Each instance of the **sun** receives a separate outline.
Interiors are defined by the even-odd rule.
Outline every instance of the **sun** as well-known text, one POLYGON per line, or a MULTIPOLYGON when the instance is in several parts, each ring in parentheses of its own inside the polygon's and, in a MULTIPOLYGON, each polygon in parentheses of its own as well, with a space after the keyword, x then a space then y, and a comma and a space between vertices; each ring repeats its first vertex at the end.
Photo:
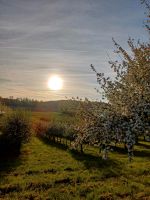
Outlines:
POLYGON ((48 85, 49 89, 54 90, 61 90, 63 86, 63 81, 61 77, 57 75, 54 75, 50 77, 48 81, 48 85))

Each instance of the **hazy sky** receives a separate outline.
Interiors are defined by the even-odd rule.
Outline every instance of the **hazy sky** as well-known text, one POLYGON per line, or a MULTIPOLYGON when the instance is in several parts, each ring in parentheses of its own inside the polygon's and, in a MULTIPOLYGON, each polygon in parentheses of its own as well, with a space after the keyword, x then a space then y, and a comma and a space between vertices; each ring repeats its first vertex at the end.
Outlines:
POLYGON ((96 98, 100 98, 94 89, 97 85, 95 76, 89 67, 91 63, 101 72, 111 76, 112 72, 108 63, 109 59, 107 55, 115 59, 114 49, 112 41, 113 36, 124 48, 128 48, 126 42, 129 36, 144 41, 146 38, 146 34, 142 24, 144 19, 144 10, 140 4, 140 0, 0 0, 0 96, 6 97, 10 96, 19 97, 26 97, 44 100, 64 99, 65 96, 70 97, 74 96, 96 98), (59 91, 50 91, 47 87, 48 78, 53 74, 58 74, 63 78, 64 82, 63 90, 59 91))

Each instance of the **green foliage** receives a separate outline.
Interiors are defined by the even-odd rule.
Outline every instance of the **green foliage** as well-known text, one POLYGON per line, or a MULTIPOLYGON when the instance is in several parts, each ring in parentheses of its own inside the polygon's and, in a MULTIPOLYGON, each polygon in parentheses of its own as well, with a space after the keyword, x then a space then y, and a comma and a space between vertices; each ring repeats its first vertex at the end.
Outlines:
POLYGON ((4 115, 6 113, 11 111, 11 109, 3 104, 3 103, 0 102, 0 117, 4 115))
POLYGON ((33 127, 34 132, 36 136, 40 138, 44 137, 48 129, 48 123, 41 121, 36 121, 38 122, 34 122, 33 127))
POLYGON ((62 123, 58 123, 52 122, 54 123, 50 123, 46 132, 46 136, 51 139, 54 140, 55 140, 55 137, 63 137, 65 132, 65 127, 62 123))
POLYGON ((65 130, 64 137, 71 141, 74 141, 77 135, 77 132, 74 126, 75 125, 73 125, 69 123, 70 124, 65 124, 65 130))
POLYGON ((20 108, 22 109, 26 109, 31 111, 42 112, 60 112, 65 113, 71 115, 73 115, 76 110, 77 105, 78 107, 78 102, 77 102, 74 100, 69 100, 71 99, 65 100, 47 101, 40 101, 32 99, 26 98, 16 98, 16 99, 12 97, 8 98, 4 98, 0 97, 0 102, 5 105, 14 109, 20 108))
POLYGON ((2 120, 2 133, 0 138, 1 148, 6 151, 8 152, 12 150, 15 151, 20 151, 21 144, 27 142, 29 139, 31 132, 30 114, 27 112, 22 110, 19 110, 15 111, 9 112, 5 114, 2 120))
POLYGON ((45 139, 48 139, 48 141, 60 143, 62 142, 62 139, 66 139, 66 143, 68 139, 70 142, 74 140, 75 134, 74 126, 70 125, 70 123, 64 123, 56 121, 42 122, 44 121, 39 121, 34 124, 34 131, 37 137, 45 139))
POLYGON ((78 101, 74 99, 67 99, 69 100, 62 101, 60 105, 60 109, 61 113, 72 116, 76 114, 77 111, 80 104, 79 101, 78 101))

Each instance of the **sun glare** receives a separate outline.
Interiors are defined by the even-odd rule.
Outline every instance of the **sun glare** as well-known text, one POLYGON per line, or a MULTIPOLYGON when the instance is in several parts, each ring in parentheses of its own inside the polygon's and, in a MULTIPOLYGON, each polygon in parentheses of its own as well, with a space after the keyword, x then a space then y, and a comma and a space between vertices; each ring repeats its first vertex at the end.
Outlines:
POLYGON ((62 78, 58 77, 60 76, 55 75, 55 76, 50 77, 48 81, 48 85, 49 89, 54 90, 61 90, 63 85, 63 81, 62 78))

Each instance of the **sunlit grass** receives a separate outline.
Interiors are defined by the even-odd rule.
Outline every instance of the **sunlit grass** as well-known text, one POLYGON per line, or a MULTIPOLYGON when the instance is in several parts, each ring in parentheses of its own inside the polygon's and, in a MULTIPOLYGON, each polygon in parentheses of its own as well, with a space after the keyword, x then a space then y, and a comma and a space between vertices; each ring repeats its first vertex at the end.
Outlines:
MULTIPOLYGON (((75 199, 140 199, 149 199, 150 193, 149 189, 150 183, 150 175, 149 171, 150 167, 148 152, 150 155, 150 149, 143 149, 142 145, 137 146, 135 150, 143 152, 143 157, 135 156, 133 163, 128 163, 127 155, 120 152, 121 153, 112 152, 109 157, 109 161, 102 161, 99 155, 98 149, 95 147, 85 147, 85 154, 80 154, 62 148, 57 145, 50 145, 36 138, 32 138, 29 144, 24 145, 22 149, 22 153, 20 157, 9 161, 3 160, 0 164, 1 173, 0 178, 0 188, 1 194, 0 199, 75 199)), ((144 144, 150 144, 142 142, 144 144)))
POLYGON ((74 122, 75 118, 76 117, 71 116, 67 117, 69 116, 58 112, 32 112, 32 121, 36 121, 39 120, 49 122, 53 121, 65 123, 63 122, 74 122))

